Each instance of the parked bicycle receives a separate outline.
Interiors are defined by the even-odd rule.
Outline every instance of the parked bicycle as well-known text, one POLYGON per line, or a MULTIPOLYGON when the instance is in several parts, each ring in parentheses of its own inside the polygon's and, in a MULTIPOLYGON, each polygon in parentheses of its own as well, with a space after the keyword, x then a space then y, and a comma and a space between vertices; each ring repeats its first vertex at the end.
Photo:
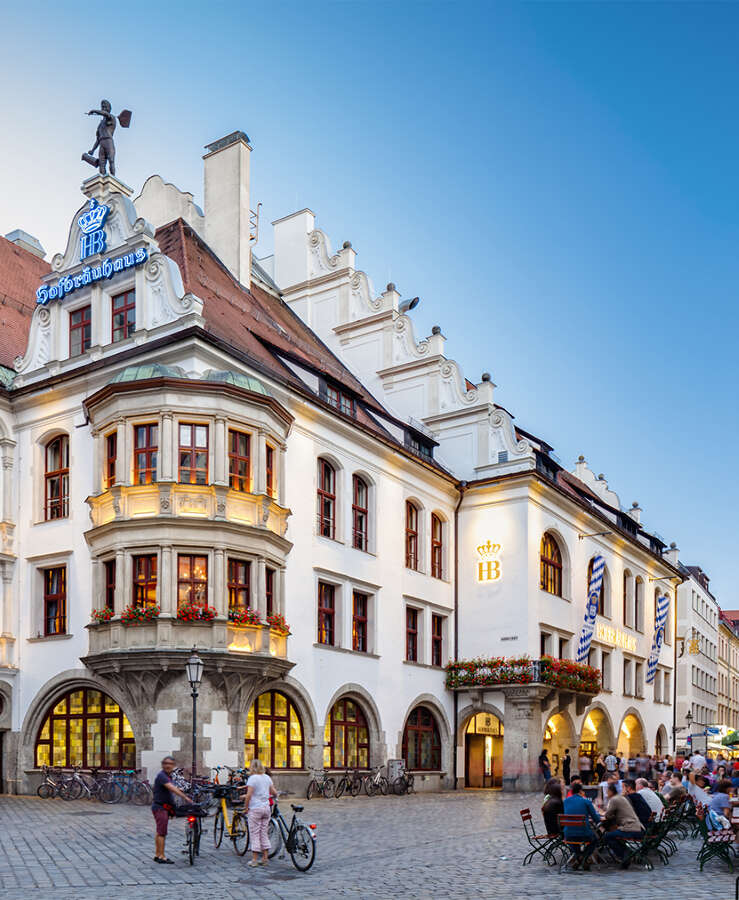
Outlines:
POLYGON ((327 799, 329 799, 334 796, 336 789, 336 784, 335 779, 331 777, 324 770, 313 770, 312 778, 307 789, 306 796, 309 801, 313 796, 320 795, 327 799))
POLYGON ((238 789, 227 785, 215 785, 213 791, 213 798, 220 801, 220 808, 215 816, 213 830, 214 844, 217 850, 222 842, 224 830, 232 843, 232 848, 238 855, 242 856, 246 853, 249 843, 249 837, 248 824, 246 818, 241 811, 235 810, 231 819, 229 815, 229 809, 242 799, 238 795, 238 789))
POLYGON ((356 797, 360 792, 362 788, 362 777, 357 770, 347 770, 340 778, 336 785, 335 794, 336 798, 340 798, 346 790, 350 793, 352 797, 356 797))
POLYGON ((407 772, 405 772, 393 781, 393 792, 398 795, 415 793, 414 782, 414 774, 407 772))
POLYGON ((366 775, 363 780, 363 786, 367 796, 371 797, 380 792, 384 796, 388 795, 389 787, 388 779, 381 772, 386 766, 382 765, 377 767, 373 772, 366 775))
POLYGON ((62 774, 61 769, 52 769, 47 765, 43 765, 42 768, 44 779, 37 789, 37 795, 43 799, 50 799, 57 796, 62 778, 62 774))
POLYGON ((268 832, 271 848, 268 855, 270 859, 275 856, 283 846, 290 855, 294 866, 300 871, 309 871, 315 859, 316 847, 316 824, 305 825, 297 816, 305 808, 301 805, 290 804, 293 811, 293 817, 289 827, 279 810, 278 802, 274 801, 268 832))

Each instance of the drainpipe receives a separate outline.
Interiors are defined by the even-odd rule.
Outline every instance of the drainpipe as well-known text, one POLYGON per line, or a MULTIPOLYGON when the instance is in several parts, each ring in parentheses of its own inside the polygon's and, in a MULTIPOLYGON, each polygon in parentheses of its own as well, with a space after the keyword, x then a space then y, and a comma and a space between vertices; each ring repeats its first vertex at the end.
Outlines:
MULTIPOLYGON (((460 481, 457 486, 459 493, 459 498, 454 511, 454 662, 458 661, 459 642, 458 638, 459 624, 459 561, 458 538, 459 529, 458 524, 458 515, 467 485, 467 481, 460 481)), ((458 737, 458 692, 454 690, 454 721, 453 744, 453 766, 454 790, 458 789, 457 741, 458 737)))

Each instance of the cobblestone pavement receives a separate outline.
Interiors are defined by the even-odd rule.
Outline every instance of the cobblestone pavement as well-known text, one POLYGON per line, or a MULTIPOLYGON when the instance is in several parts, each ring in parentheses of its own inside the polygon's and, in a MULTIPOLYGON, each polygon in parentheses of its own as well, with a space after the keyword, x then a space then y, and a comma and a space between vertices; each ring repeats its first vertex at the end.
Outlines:
MULTIPOLYGON (((337 897, 408 898, 546 897, 561 900, 582 896, 596 900, 674 900, 679 897, 733 900, 735 879, 717 860, 709 863, 701 876, 697 869, 697 843, 684 840, 666 868, 658 864, 654 871, 606 869, 560 875, 540 862, 523 868, 520 863, 526 850, 518 811, 526 805, 538 811, 541 797, 469 791, 401 797, 316 800, 305 804, 304 821, 318 823, 317 861, 307 874, 296 872, 289 858, 274 858, 267 869, 252 869, 225 844, 217 851, 212 845, 212 819, 207 819, 200 856, 192 868, 182 854, 184 825, 181 819, 171 823, 167 850, 177 865, 164 867, 153 864, 153 819, 148 809, 125 805, 109 807, 83 802, 43 801, 33 797, 0 797, 0 899, 5 900, 81 900, 111 898, 118 900, 230 900, 234 898, 332 898, 337 897)), ((283 813, 289 812, 289 802, 282 800, 283 813)))

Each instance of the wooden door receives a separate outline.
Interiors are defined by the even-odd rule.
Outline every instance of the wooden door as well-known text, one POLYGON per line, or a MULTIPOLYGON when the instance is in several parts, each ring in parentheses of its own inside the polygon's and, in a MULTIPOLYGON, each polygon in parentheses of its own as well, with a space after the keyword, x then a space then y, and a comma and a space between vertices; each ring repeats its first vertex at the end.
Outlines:
POLYGON ((466 764, 465 783, 467 787, 474 787, 479 788, 484 787, 485 777, 485 735, 466 734, 466 764))

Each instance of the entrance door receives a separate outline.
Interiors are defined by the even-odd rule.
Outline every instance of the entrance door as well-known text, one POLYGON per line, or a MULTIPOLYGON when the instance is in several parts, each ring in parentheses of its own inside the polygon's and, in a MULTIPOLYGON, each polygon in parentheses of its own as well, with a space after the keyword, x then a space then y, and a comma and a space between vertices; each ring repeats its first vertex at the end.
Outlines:
POLYGON ((466 734, 466 748, 465 783, 467 787, 480 788, 485 786, 485 735, 466 734))

